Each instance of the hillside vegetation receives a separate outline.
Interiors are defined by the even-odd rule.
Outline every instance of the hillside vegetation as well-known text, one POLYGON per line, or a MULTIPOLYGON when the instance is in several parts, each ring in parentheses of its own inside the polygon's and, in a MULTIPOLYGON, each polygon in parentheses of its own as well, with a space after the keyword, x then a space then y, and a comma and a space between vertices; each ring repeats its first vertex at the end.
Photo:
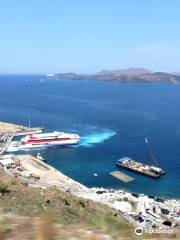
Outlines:
MULTIPOLYGON (((64 193, 52 188, 50 189, 45 189, 31 188, 20 182, 18 180, 5 175, 4 173, 0 172, 0 239, 4 240, 9 239, 34 239, 48 240, 53 239, 100 239, 136 239, 137 236, 134 233, 134 227, 115 212, 103 205, 99 204, 73 196, 69 193, 64 193)), ((175 234, 172 239, 176 238, 175 234)), ((150 237, 146 239, 151 239, 150 237)))

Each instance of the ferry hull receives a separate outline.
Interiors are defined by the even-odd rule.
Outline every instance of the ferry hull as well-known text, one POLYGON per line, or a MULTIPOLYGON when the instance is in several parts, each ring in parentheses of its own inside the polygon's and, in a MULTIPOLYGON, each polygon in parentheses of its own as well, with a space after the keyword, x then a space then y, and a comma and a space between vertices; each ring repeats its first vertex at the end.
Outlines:
POLYGON ((57 147, 62 147, 74 145, 78 144, 79 141, 70 141, 68 142, 60 142, 50 143, 34 144, 29 144, 21 145, 17 148, 20 150, 27 149, 42 148, 57 147))

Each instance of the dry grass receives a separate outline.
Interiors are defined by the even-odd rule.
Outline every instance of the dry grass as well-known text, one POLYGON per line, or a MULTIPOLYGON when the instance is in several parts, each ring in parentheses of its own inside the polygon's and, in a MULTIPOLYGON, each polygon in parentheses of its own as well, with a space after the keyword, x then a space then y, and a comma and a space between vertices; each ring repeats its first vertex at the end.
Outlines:
MULTIPOLYGON (((127 239, 132 240, 138 238, 134 233, 134 227, 127 222, 110 209, 100 204, 90 201, 75 197, 68 193, 64 193, 54 189, 50 189, 46 190, 27 187, 14 178, 8 177, 2 173, 0 173, 0 187, 3 186, 3 189, 9 190, 3 193, 0 198, 0 205, 2 212, 0 215, 0 240, 12 239, 25 240, 33 239, 34 240, 75 239, 84 239, 88 240, 103 239, 120 239, 124 240, 127 239)), ((165 239, 165 237, 163 236, 148 235, 138 239, 165 239)), ((172 236, 170 239, 180 239, 176 236, 172 236)))

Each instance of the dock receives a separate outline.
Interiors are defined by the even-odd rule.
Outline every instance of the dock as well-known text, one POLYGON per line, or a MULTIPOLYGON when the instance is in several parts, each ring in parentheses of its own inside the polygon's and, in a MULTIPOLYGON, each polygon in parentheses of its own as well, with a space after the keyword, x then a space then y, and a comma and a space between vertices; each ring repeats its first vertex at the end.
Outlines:
POLYGON ((32 128, 27 130, 21 131, 19 131, 13 134, 14 138, 16 136, 23 136, 27 135, 34 134, 42 133, 44 129, 43 127, 40 127, 36 128, 32 128))
POLYGON ((1 156, 6 153, 7 150, 13 140, 13 138, 19 136, 23 136, 31 134, 42 133, 44 129, 43 127, 29 128, 18 125, 6 123, 4 122, 0 122, 0 156, 1 156))
POLYGON ((84 185, 68 177, 59 171, 48 164, 42 161, 36 157, 28 154, 23 154, 25 155, 8 155, 8 157, 0 160, 0 167, 2 170, 3 168, 5 173, 11 176, 13 176, 17 178, 21 181, 28 184, 28 185, 33 186, 45 188, 54 187, 60 190, 65 191, 70 191, 73 195, 73 193, 76 194, 76 192, 86 191, 88 189, 84 185))
POLYGON ((124 182, 129 182, 134 180, 134 178, 122 172, 118 171, 112 171, 114 172, 110 172, 110 176, 111 175, 124 182))

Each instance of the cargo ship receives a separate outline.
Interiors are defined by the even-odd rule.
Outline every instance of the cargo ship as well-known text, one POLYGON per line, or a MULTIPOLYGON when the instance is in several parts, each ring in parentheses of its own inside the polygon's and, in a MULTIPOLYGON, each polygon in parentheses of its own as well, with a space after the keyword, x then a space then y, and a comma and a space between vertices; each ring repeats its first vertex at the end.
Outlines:
POLYGON ((158 166, 157 161, 154 154, 153 153, 148 139, 146 138, 145 137, 145 142, 147 146, 147 147, 150 157, 153 161, 154 162, 153 165, 149 165, 141 163, 136 161, 131 158, 126 157, 122 158, 117 161, 116 166, 119 167, 132 171, 136 172, 140 174, 148 176, 154 178, 158 178, 165 174, 165 171, 159 167, 158 166))
POLYGON ((158 167, 151 165, 144 164, 136 161, 130 158, 126 157, 119 159, 116 164, 119 167, 132 171, 136 172, 140 174, 148 176, 154 178, 158 178, 165 174, 165 171, 158 167))
POLYGON ((61 146, 72 145, 77 144, 80 140, 80 136, 76 134, 73 134, 61 132, 54 132, 50 133, 34 134, 32 134, 28 135, 21 139, 18 148, 19 150, 23 149, 36 148, 46 147, 57 146, 61 146))

